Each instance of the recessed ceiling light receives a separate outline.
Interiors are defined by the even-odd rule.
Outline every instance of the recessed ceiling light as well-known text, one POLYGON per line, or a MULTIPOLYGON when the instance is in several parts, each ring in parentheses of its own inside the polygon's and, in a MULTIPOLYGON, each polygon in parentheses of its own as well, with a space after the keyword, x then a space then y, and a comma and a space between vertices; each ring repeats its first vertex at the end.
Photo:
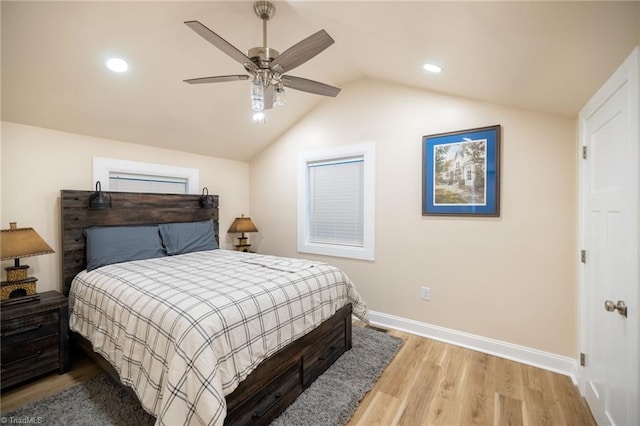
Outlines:
POLYGON ((127 71, 128 67, 128 66, 127 62, 120 58, 112 58, 108 60, 107 60, 106 64, 109 69, 115 72, 123 72, 127 71))
POLYGON ((434 64, 430 64, 428 63, 424 65, 423 66, 423 67, 426 71, 434 73, 440 73, 442 70, 443 69, 439 66, 434 64))

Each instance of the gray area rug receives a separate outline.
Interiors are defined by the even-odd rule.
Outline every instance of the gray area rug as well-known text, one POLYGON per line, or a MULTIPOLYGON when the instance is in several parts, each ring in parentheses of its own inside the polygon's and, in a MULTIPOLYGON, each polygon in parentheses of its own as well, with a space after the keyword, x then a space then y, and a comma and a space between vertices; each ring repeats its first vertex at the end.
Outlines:
MULTIPOLYGON (((279 417, 272 424, 278 426, 334 426, 346 424, 355 411, 359 403, 372 386, 403 344, 403 340, 369 328, 353 327, 353 347, 340 358, 323 374, 279 417)), ((54 395, 11 412, 3 413, 0 420, 3 424, 24 423, 47 425, 154 425, 155 418, 146 413, 141 407, 135 397, 106 374, 101 374, 91 379, 54 395)))

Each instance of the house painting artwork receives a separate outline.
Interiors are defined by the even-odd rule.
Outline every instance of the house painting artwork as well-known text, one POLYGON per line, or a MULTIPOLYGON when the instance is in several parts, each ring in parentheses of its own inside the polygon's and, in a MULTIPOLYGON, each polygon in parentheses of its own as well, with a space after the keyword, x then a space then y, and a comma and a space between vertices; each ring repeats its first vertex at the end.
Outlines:
POLYGON ((451 143, 434 146, 435 165, 434 172, 435 189, 434 194, 434 205, 465 205, 480 206, 486 204, 486 139, 473 140, 464 137, 464 142, 451 143))

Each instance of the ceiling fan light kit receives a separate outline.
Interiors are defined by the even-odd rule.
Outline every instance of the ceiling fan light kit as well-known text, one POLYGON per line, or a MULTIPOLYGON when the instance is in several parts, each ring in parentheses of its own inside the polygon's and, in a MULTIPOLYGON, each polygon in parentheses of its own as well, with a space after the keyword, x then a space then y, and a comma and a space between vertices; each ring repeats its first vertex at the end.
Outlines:
POLYGON ((337 96, 341 89, 319 82, 284 74, 306 62, 320 53, 335 42, 323 29, 292 46, 281 54, 277 50, 267 47, 267 22, 275 15, 275 6, 269 1, 259 1, 253 4, 254 13, 263 21, 263 45, 249 49, 246 55, 214 32, 198 21, 185 21, 186 25, 220 50, 241 64, 250 75, 231 75, 206 77, 183 80, 187 83, 194 84, 213 83, 246 80, 251 80, 250 89, 250 97, 253 112, 261 112, 274 106, 283 106, 286 102, 284 87, 309 93, 332 97, 337 96))

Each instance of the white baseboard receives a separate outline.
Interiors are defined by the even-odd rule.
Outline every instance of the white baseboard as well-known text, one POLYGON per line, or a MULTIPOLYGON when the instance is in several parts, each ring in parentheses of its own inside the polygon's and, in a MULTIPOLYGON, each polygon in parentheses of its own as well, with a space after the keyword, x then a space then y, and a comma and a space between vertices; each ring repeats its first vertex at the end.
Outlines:
POLYGON ((379 312, 369 311, 369 318, 372 325, 394 329, 478 351, 569 376, 575 385, 577 383, 577 371, 578 367, 577 360, 567 357, 531 348, 467 333, 379 312))

